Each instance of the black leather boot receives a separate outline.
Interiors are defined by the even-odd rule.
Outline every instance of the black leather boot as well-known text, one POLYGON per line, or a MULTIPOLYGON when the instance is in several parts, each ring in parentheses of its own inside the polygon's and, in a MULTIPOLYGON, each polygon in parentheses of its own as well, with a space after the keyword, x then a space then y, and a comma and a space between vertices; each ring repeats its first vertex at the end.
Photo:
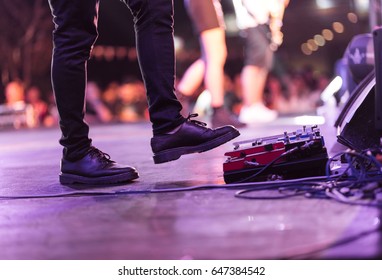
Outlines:
POLYGON ((63 159, 61 161, 61 171, 59 175, 60 183, 65 184, 105 184, 103 185, 113 184, 130 181, 138 178, 139 177, 138 173, 134 167, 120 165, 110 159, 110 156, 94 147, 90 147, 88 153, 81 159, 73 162, 63 159))
POLYGON ((238 130, 232 126, 225 126, 214 129, 207 128, 206 124, 195 120, 191 120, 192 116, 196 118, 197 114, 191 114, 187 119, 174 133, 155 135, 151 140, 151 146, 154 153, 153 159, 156 164, 162 163, 178 159, 183 155, 193 153, 200 153, 215 148, 239 136, 240 134, 238 130))

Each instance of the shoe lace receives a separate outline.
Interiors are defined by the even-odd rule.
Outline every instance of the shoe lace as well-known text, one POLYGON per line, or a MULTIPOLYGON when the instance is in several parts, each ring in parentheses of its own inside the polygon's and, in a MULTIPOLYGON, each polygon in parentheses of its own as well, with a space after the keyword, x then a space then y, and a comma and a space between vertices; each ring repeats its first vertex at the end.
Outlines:
POLYGON ((189 113, 188 118, 187 116, 186 121, 189 121, 195 124, 202 126, 207 126, 207 124, 203 122, 197 120, 193 120, 190 118, 194 118, 198 116, 198 114, 196 113, 189 113))
POLYGON ((112 161, 110 155, 106 153, 105 153, 98 149, 92 146, 92 147, 89 148, 89 150, 88 154, 93 158, 97 158, 100 162, 105 163, 111 163, 115 161, 112 161))

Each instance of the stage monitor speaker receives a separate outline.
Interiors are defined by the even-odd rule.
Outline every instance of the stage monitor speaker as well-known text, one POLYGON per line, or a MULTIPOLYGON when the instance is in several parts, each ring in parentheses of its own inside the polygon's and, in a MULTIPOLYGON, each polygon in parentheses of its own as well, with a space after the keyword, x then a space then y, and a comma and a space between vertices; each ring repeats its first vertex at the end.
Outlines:
POLYGON ((382 27, 378 27, 380 28, 376 28, 373 32, 374 51, 375 61, 375 71, 377 79, 376 78, 375 95, 375 102, 374 106, 375 108, 375 125, 377 129, 382 129, 382 27))
POLYGON ((375 63, 373 37, 369 32, 365 34, 360 34, 353 37, 348 46, 345 52, 344 56, 354 82, 358 85, 375 67, 375 63))
POLYGON ((367 75, 365 79, 360 82, 354 90, 335 123, 335 127, 337 128, 337 138, 338 142, 352 149, 360 151, 365 149, 381 147, 382 130, 376 129, 375 122, 375 96, 376 92, 375 87, 376 83, 375 72, 373 71, 367 75))

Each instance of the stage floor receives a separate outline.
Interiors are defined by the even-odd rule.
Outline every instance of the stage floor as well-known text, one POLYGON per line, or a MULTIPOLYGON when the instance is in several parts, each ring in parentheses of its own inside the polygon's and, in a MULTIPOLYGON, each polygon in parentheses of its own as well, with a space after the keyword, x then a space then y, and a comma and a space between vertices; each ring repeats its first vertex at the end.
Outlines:
MULTIPOLYGON (((345 205, 332 200, 297 197, 275 200, 248 200, 234 197, 236 190, 221 188, 154 193, 162 189, 174 189, 212 184, 224 184, 222 166, 225 160, 224 153, 233 149, 232 142, 205 153, 188 155, 170 163, 154 165, 150 147, 151 128, 148 123, 91 126, 91 136, 95 146, 108 153, 118 162, 136 166, 141 177, 131 184, 80 190, 60 185, 58 179, 61 148, 58 143, 60 133, 58 129, 16 130, 0 131, 0 228, 0 259, 74 259, 154 259, 371 259, 380 258, 382 253, 380 209, 367 207, 345 205)), ((245 140, 293 131, 301 127, 290 123, 288 119, 280 119, 272 124, 251 126, 241 130, 241 136, 233 141, 245 140)), ((331 126, 323 125, 321 130, 329 149, 335 143, 335 131, 331 126)))

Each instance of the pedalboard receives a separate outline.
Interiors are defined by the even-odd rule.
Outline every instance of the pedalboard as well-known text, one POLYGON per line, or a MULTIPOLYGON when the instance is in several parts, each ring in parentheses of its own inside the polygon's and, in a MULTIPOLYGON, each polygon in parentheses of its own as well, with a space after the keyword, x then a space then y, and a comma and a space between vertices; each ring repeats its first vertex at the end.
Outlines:
POLYGON ((299 178, 325 175, 326 166, 328 159, 328 155, 323 136, 317 126, 304 127, 291 133, 285 132, 283 134, 233 143, 234 147, 232 151, 224 153, 227 158, 223 165, 224 179, 226 183, 235 183, 255 181, 262 181, 299 178))

